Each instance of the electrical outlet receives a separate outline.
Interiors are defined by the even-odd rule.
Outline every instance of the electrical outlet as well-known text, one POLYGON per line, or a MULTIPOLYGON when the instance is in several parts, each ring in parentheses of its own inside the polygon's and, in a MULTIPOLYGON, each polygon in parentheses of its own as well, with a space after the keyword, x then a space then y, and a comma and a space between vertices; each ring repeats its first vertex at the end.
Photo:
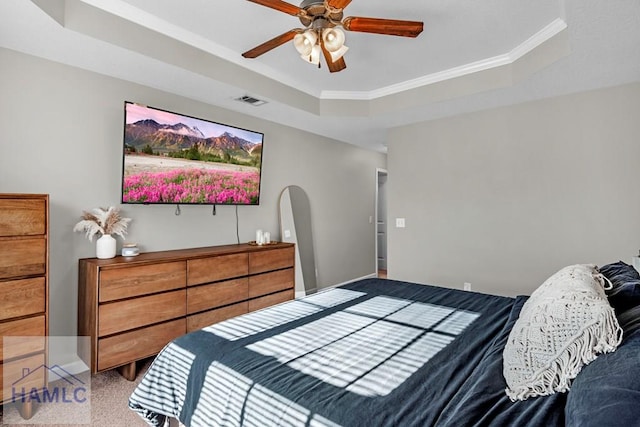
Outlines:
POLYGON ((396 228, 405 228, 405 218, 396 218, 396 228))
POLYGON ((465 282, 463 288, 466 291, 471 291, 471 283, 467 282, 465 282))
POLYGON ((286 238, 290 238, 291 236, 291 231, 287 229, 288 230, 284 230, 284 237, 286 238))

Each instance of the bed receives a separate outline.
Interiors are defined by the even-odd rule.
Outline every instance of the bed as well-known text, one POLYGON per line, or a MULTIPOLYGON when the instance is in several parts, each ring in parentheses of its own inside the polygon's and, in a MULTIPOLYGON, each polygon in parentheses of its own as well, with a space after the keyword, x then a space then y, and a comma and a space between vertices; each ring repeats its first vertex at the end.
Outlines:
MULTIPOLYGON (((640 401, 640 312, 634 312, 621 325, 625 335, 616 351, 603 354, 587 365, 573 382, 571 391, 513 401, 505 392, 503 354, 512 330, 529 298, 525 296, 512 298, 377 278, 359 281, 218 323, 175 339, 158 355, 130 397, 128 406, 152 426, 165 426, 173 418, 188 426, 302 426, 317 427, 360 426, 514 426, 611 425, 611 416, 625 410, 636 421, 639 409, 629 410, 640 401), (638 375, 628 376, 630 369, 635 369, 638 375)), ((640 304, 640 279, 638 275, 638 295, 640 304)))

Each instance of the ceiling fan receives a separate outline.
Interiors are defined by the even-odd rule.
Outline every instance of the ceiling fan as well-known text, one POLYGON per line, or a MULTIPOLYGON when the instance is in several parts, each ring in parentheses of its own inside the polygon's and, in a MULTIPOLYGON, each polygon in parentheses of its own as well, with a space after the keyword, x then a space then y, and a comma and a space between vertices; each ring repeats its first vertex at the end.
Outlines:
POLYGON ((305 28, 295 28, 261 44, 241 55, 246 58, 255 58, 292 40, 302 59, 320 67, 320 54, 324 57, 330 72, 337 72, 347 68, 343 57, 348 48, 344 43, 345 35, 342 30, 417 38, 423 29, 423 22, 374 18, 360 17, 348 17, 343 19, 343 11, 353 0, 303 0, 299 7, 281 0, 247 0, 297 17, 305 28))

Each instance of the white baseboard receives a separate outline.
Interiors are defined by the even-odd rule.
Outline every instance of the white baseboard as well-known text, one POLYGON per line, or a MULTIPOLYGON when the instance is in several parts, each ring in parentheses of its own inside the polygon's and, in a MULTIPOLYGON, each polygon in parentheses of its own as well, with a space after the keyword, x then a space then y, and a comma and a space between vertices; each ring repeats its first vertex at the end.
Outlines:
POLYGON ((375 278, 377 277, 377 273, 370 273, 372 274, 366 275, 358 278, 352 279, 335 285, 332 287, 336 287, 344 285, 358 281, 369 278, 375 278))
POLYGON ((72 362, 66 363, 62 365, 61 366, 62 369, 71 374, 76 375, 90 370, 90 368, 81 360, 79 359, 72 362))
POLYGON ((338 287, 365 279, 370 278, 376 278, 378 273, 373 273, 371 274, 356 278, 343 282, 333 285, 320 288, 316 288, 305 291, 296 291, 295 298, 301 298, 307 295, 311 295, 319 292, 324 291, 338 287))

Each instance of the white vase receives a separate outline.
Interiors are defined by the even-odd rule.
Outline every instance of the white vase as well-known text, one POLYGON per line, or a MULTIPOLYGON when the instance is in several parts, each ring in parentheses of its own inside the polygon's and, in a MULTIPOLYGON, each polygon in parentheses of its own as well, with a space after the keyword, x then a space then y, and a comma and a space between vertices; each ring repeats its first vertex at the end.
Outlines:
POLYGON ((115 257, 116 253, 116 240, 110 234, 105 234, 97 240, 96 245, 96 257, 102 259, 106 259, 115 257))

